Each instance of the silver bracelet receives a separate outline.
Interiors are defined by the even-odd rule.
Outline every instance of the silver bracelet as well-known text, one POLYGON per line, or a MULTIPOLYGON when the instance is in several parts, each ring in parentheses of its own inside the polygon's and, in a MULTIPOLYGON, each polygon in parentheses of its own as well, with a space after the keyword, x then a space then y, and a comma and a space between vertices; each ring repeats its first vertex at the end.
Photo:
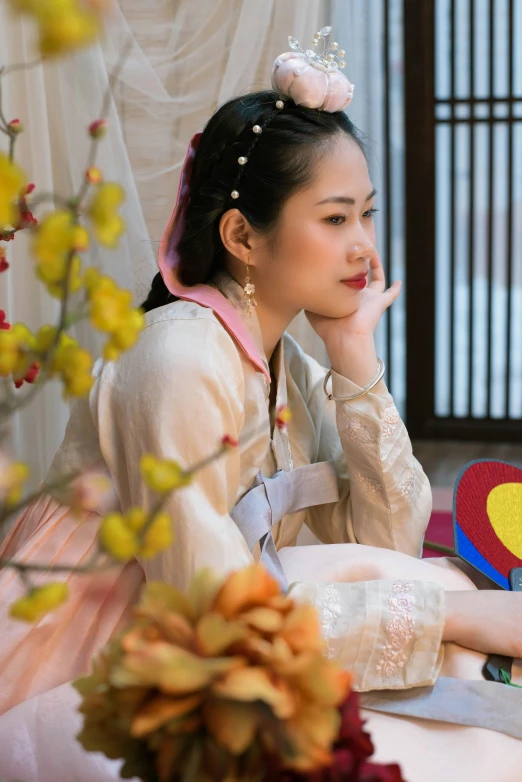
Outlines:
POLYGON ((385 374, 385 364, 380 358, 376 358, 379 364, 379 370, 377 376, 366 386, 359 392, 345 397, 336 397, 327 391, 327 384, 331 376, 331 371, 330 369, 325 377, 323 386, 324 392, 330 401, 346 402, 355 400, 367 394, 378 384, 385 374))

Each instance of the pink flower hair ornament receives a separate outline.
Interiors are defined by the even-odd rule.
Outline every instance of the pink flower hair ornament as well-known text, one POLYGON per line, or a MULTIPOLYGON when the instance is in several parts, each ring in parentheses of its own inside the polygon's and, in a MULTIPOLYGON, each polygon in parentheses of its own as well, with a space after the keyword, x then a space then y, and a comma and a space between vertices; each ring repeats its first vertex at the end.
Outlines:
POLYGON ((328 26, 321 29, 314 37, 313 49, 303 50, 296 39, 289 35, 288 42, 292 51, 279 55, 275 60, 272 71, 272 88, 283 98, 290 98, 295 104, 314 109, 318 109, 332 113, 346 109, 353 99, 354 87, 341 71, 346 66, 344 50, 340 49, 337 42, 330 42, 332 28, 328 26))

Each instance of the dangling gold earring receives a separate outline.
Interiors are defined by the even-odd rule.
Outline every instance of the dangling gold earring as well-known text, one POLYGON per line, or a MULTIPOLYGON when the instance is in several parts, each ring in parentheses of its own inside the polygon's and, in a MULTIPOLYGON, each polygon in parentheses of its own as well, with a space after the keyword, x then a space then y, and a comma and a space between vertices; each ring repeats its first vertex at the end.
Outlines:
POLYGON ((246 317, 250 318, 252 314, 252 308, 257 307, 257 303, 254 297, 255 291, 255 285, 251 281, 249 264, 247 258, 246 271, 246 275, 244 289, 244 303, 246 311, 246 317))

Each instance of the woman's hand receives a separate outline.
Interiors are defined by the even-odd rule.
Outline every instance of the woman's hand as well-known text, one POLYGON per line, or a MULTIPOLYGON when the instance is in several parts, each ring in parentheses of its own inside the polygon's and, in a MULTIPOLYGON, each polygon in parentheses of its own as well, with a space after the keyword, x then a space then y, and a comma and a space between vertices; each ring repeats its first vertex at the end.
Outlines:
POLYGON ((354 313, 344 318, 330 318, 307 312, 306 315, 313 328, 325 343, 328 349, 328 343, 345 337, 372 338, 383 314, 399 296, 403 284, 399 281, 394 282, 390 288, 386 290, 386 284, 384 270, 380 259, 376 253, 370 260, 371 282, 361 293, 360 305, 354 313))
POLYGON ((366 385, 375 377, 377 370, 377 359, 375 350, 374 333, 384 313, 398 297, 403 283, 397 281, 387 290, 383 267, 380 258, 376 255, 371 258, 370 266, 372 281, 361 294, 360 306, 354 313, 344 318, 330 318, 307 312, 306 315, 313 328, 325 344, 332 368, 341 375, 347 377, 361 387, 366 385))
POLYGON ((487 654, 497 654, 512 657, 522 657, 522 593, 491 590, 446 592, 446 623, 443 637, 443 641, 452 641, 464 647, 487 654))

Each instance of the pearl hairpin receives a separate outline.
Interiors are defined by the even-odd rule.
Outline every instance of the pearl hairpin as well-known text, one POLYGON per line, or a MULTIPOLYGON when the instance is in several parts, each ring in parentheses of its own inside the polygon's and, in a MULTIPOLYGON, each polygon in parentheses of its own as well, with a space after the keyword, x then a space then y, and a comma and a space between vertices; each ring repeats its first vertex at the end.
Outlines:
POLYGON ((232 199, 237 200, 240 196, 239 190, 237 188, 243 174, 245 165, 247 164, 251 153, 263 132, 264 127, 266 127, 276 114, 285 107, 285 102, 279 98, 275 104, 277 111, 265 121, 263 126, 256 124, 252 127, 252 131, 255 135, 257 137, 251 145, 248 151, 248 155, 243 155, 238 158, 238 162, 240 169, 238 176, 236 180, 236 185, 230 194, 232 199))

